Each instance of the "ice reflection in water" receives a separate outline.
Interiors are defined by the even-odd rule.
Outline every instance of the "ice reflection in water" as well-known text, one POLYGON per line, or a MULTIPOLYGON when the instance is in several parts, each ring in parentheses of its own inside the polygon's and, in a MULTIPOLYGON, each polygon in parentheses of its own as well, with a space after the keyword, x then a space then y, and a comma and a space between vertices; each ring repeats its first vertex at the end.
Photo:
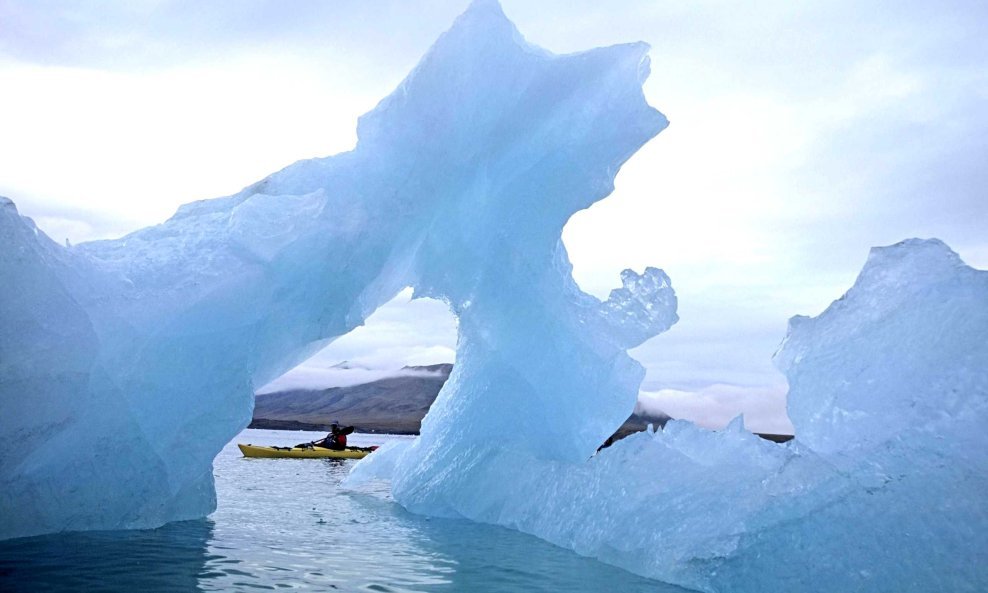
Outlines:
MULTIPOLYGON (((641 578, 512 531, 460 521, 429 519, 409 514, 389 500, 385 491, 371 495, 342 492, 337 487, 352 462, 321 460, 244 460, 232 442, 214 462, 219 509, 207 520, 183 522, 150 531, 75 533, 0 542, 0 591, 248 591, 283 588, 340 591, 500 592, 504 591, 585 592, 613 591, 670 593, 683 590, 641 578)), ((292 444, 313 438, 313 434, 249 430, 236 440, 264 444, 292 444)), ((385 437, 353 436, 353 444, 381 443, 385 437)))

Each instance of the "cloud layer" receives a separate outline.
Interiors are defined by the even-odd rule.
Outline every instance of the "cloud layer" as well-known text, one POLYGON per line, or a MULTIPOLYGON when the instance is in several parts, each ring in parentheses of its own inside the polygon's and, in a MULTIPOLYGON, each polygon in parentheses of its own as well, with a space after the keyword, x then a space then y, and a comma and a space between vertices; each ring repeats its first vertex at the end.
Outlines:
POLYGON ((672 389, 665 389, 653 392, 642 391, 639 396, 639 408, 652 414, 664 413, 674 418, 689 420, 701 426, 712 429, 723 429, 734 418, 743 415, 745 427, 752 432, 775 434, 794 434, 793 426, 786 413, 786 390, 784 385, 774 388, 754 388, 720 384, 714 384, 692 392, 672 389))

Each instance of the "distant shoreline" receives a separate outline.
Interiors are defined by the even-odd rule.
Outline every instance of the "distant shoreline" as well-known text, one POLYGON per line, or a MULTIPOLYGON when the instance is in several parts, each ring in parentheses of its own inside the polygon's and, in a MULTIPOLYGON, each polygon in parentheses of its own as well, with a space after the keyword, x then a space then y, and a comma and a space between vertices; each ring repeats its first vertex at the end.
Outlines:
MULTIPOLYGON (((253 419, 247 428, 258 429, 297 431, 327 432, 331 429, 329 424, 319 424, 285 420, 253 419)), ((418 429, 401 428, 378 426, 370 427, 354 424, 355 432, 363 434, 385 434, 418 436, 418 429)), ((778 443, 784 443, 793 439, 794 435, 787 435, 763 433, 752 433, 761 438, 778 443)), ((635 430, 626 425, 615 434, 615 440, 619 440, 631 434, 644 430, 644 426, 639 430, 635 430)))
MULTIPOLYGON (((251 421, 247 428, 256 429, 326 432, 330 431, 330 424, 310 423, 288 420, 279 420, 256 418, 251 421)), ((398 424, 392 425, 384 425, 366 426, 358 423, 353 425, 356 433, 372 434, 419 435, 417 428, 412 428, 398 424)))

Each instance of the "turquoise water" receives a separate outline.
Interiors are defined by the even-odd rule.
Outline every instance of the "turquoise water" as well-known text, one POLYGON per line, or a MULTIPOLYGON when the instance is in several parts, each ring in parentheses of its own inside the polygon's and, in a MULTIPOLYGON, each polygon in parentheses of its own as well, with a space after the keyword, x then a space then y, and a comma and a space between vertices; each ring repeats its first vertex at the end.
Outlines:
MULTIPOLYGON (((234 442, 288 445, 323 436, 315 433, 247 430, 217 456, 215 467, 218 510, 207 519, 177 523, 149 531, 71 533, 0 542, 0 591, 104 591, 109 592, 294 590, 392 592, 638 592, 671 593, 684 590, 645 579, 506 529, 460 521, 425 518, 408 513, 391 501, 385 489, 367 494, 341 491, 338 486, 353 462, 328 460, 244 459, 234 442)), ((351 444, 363 446, 401 437, 353 434, 351 444)))

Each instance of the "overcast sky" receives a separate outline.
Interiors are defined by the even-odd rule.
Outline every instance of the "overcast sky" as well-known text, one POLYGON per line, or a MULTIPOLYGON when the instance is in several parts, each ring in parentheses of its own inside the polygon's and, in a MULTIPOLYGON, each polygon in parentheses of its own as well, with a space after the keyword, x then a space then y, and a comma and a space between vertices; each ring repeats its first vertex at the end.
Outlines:
MULTIPOLYGON (((529 40, 559 54, 636 39, 651 43, 652 75, 644 87, 649 100, 672 124, 623 168, 612 197, 573 218, 563 234, 581 287, 603 298, 617 283, 621 268, 654 265, 667 270, 680 297, 680 324, 631 353, 648 368, 643 402, 677 409, 709 425, 723 424, 724 415, 745 409, 758 430, 784 429, 784 381, 769 361, 793 314, 817 314, 851 285, 870 248, 914 236, 943 238, 972 266, 988 269, 988 3, 895 1, 713 2, 502 0, 505 11, 529 40)), ((113 237, 165 219, 183 202, 229 194, 296 160, 337 153, 354 146, 356 118, 393 89, 468 2, 380 0, 195 2, 139 0, 91 3, 0 0, 0 195, 6 195, 57 241, 113 237)), ((439 303, 409 303, 405 294, 307 365, 309 371, 350 359, 378 369, 451 360, 456 324, 439 303)))

